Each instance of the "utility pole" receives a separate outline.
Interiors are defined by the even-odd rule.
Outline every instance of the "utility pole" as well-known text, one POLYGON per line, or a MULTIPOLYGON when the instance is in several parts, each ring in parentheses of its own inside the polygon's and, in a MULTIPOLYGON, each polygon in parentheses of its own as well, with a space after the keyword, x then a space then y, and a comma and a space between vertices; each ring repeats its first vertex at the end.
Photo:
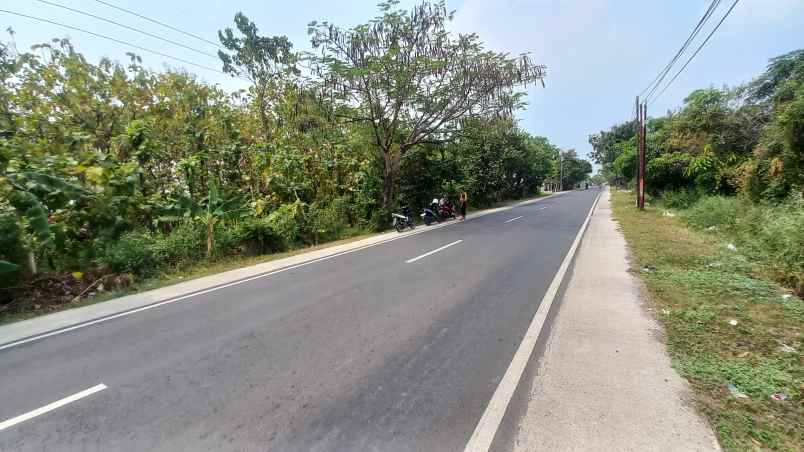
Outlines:
POLYGON ((641 121, 640 130, 641 141, 639 149, 638 164, 639 168, 638 175, 639 173, 638 188, 638 207, 640 210, 644 209, 645 182, 646 158, 646 136, 647 104, 643 104, 640 110, 641 121))
POLYGON ((562 152, 563 151, 559 150, 560 174, 559 183, 559 191, 563 191, 563 157, 562 152))
MULTIPOLYGON (((635 112, 634 121, 634 125, 636 133, 637 148, 637 152, 639 156, 639 150, 641 147, 641 133, 642 129, 641 124, 641 104, 640 106, 639 96, 636 96, 634 114, 635 112)), ((637 183, 637 191, 636 202, 637 208, 639 205, 639 192, 638 188, 639 180, 641 179, 640 174, 640 166, 638 162, 635 169, 635 179, 637 183)))

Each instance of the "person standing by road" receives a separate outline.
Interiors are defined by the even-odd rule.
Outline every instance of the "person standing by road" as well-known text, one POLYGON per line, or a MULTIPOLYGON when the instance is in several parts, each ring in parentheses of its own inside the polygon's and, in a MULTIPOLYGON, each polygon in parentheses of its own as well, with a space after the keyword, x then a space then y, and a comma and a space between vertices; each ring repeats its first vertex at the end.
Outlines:
POLYGON ((467 193, 462 191, 460 194, 459 199, 459 204, 461 220, 465 220, 468 198, 467 193))

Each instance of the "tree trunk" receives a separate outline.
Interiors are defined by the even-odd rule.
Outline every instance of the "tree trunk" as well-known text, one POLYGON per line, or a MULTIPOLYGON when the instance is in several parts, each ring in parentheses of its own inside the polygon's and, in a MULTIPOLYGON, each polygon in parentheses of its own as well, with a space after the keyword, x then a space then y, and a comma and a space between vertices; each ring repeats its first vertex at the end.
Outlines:
POLYGON ((212 254, 214 242, 214 223, 211 221, 207 221, 207 241, 206 258, 210 258, 212 254))
POLYGON ((383 209, 388 210, 392 208, 395 201, 396 189, 396 181, 400 165, 402 150, 397 146, 393 146, 391 149, 384 151, 384 169, 383 182, 382 205, 383 209))
POLYGON ((32 276, 36 275, 38 272, 36 257, 32 249, 27 251, 26 261, 27 273, 32 276))

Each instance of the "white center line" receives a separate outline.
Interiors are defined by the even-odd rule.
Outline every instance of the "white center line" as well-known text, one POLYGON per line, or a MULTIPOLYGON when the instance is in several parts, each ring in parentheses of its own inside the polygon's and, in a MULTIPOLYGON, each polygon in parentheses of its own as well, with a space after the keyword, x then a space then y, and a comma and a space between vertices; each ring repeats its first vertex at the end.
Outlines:
POLYGON ((464 240, 458 240, 454 242, 453 242, 421 255, 411 259, 410 259, 404 262, 406 263, 412 263, 438 252, 443 250, 447 248, 462 242, 464 240))
POLYGON ((512 218, 504 222, 505 223, 509 223, 516 220, 523 218, 523 216, 517 216, 519 217, 512 218))
POLYGON ((536 210, 543 210, 547 208, 548 207, 540 207, 540 208, 536 210))
POLYGON ((106 384, 101 383, 97 385, 49 404, 16 417, 0 422, 0 431, 4 430, 22 422, 26 421, 49 412, 56 409, 101 391, 107 388, 106 384))

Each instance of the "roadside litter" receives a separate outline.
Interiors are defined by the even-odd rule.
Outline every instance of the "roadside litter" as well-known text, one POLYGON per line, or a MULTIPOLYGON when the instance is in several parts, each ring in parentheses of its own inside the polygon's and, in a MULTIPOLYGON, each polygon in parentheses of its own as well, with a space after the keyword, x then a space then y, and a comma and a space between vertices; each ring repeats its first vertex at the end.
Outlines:
POLYGON ((730 325, 732 326, 736 326, 738 323, 738 321, 734 319, 731 319, 729 322, 730 325))
POLYGON ((731 251, 737 251, 737 247, 733 244, 729 243, 728 245, 727 243, 727 248, 731 251))
POLYGON ((771 396, 772 399, 778 401, 786 401, 790 398, 789 397, 787 394, 780 392, 778 393, 776 393, 771 396))
POLYGON ((676 215, 676 214, 669 211, 664 211, 663 214, 663 216, 670 217, 675 217, 676 215))
POLYGON ((658 270, 656 268, 650 265, 645 265, 641 270, 642 273, 654 273, 658 270))
POLYGON ((730 393, 736 398, 741 399, 745 398, 749 398, 746 394, 740 391, 735 385, 730 383, 727 387, 730 393))

